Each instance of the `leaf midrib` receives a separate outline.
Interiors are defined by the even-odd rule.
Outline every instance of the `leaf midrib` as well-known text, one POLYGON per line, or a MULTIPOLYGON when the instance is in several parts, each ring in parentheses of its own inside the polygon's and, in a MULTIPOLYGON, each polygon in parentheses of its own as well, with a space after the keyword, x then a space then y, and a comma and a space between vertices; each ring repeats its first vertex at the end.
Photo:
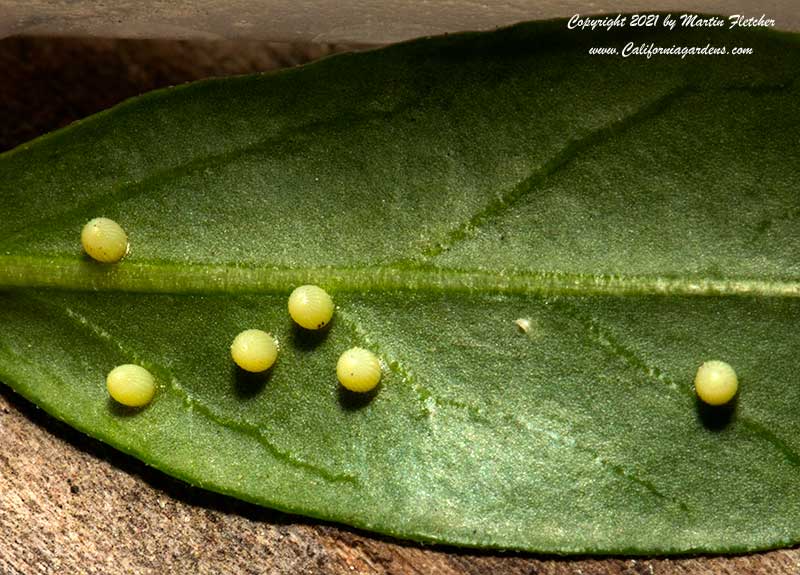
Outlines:
POLYGON ((55 288, 73 290, 184 294, 198 293, 219 294, 284 293, 303 283, 315 283, 337 291, 405 291, 537 295, 598 295, 621 296, 663 295, 682 296, 755 296, 789 298, 800 297, 800 279, 775 280, 741 277, 707 277, 688 275, 652 275, 598 274, 540 271, 439 268, 431 265, 373 265, 366 263, 361 267, 316 266, 306 267, 247 266, 160 262, 123 262, 113 265, 99 264, 76 257, 51 258, 23 256, 0 256, 0 288, 55 288))
MULTIPOLYGON (((512 271, 441 269, 429 263, 432 258, 467 240, 489 220, 506 211, 585 151, 661 113, 687 92, 699 91, 699 87, 681 83, 633 111, 576 139, 571 140, 540 168, 468 219, 450 230, 443 240, 430 244, 417 254, 388 265, 354 267, 248 267, 220 264, 157 262, 126 262, 112 268, 61 256, 54 257, 0 256, 0 287, 46 287, 77 290, 101 290, 155 293, 252 293, 289 291, 296 285, 310 282, 345 291, 390 290, 413 290, 555 295, 670 295, 794 297, 800 297, 800 282, 794 278, 769 280, 743 277, 704 278, 700 276, 601 274, 577 273, 538 270, 512 271)), ((213 158, 224 163, 274 140, 272 135, 245 146, 226 151, 213 158)), ((210 157, 201 157, 157 173, 151 177, 159 178, 184 173, 193 167, 209 161, 210 157)), ((100 198, 107 200, 147 190, 146 179, 122 187, 100 198)), ((785 90, 794 83, 795 77, 778 85, 757 86, 762 90, 785 90)), ((410 106, 405 102, 375 116, 390 116, 410 106)), ((338 118, 310 122, 309 126, 325 125, 342 120, 338 118)), ((751 90, 756 87, 726 86, 727 90, 751 90)), ((61 213, 42 219, 35 226, 65 214, 61 213)), ((85 204, 68 212, 85 210, 85 204)))

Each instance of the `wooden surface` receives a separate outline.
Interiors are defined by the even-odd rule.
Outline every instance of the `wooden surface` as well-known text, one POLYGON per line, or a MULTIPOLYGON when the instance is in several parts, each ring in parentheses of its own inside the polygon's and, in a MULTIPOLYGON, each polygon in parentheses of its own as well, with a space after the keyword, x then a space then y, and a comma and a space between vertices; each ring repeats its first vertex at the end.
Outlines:
MULTIPOLYGON (((448 574, 630 575, 727 574, 800 575, 800 548, 736 557, 652 558, 560 558, 427 547, 386 539, 343 527, 311 521, 246 504, 233 499, 194 489, 79 433, 52 418, 4 386, 0 388, 0 575, 35 574, 151 574, 190 573, 207 574, 306 573, 337 574, 374 573, 441 575, 448 574)), ((342 47, 298 48, 261 43, 16 39, 0 40, 0 151, 140 92, 201 77, 255 71, 299 62, 342 47)))
POLYGON ((338 42, 391 43, 415 37, 467 30, 487 30, 526 20, 567 18, 576 13, 593 14, 660 10, 673 13, 696 12, 758 16, 762 14, 774 19, 779 29, 800 31, 800 13, 796 0, 570 0, 437 0, 424 2, 403 0, 215 0, 35 0, 0 0, 0 37, 16 34, 40 35, 53 33, 89 36, 140 38, 240 38, 267 39, 294 42, 338 42))

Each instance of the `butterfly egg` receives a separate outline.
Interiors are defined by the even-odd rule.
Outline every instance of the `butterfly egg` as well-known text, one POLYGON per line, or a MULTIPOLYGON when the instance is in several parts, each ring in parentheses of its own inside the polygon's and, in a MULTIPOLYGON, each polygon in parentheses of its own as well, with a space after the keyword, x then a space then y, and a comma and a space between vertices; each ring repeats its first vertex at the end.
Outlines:
POLYGON ((268 369, 275 363, 278 353, 278 346, 274 337, 269 333, 256 329, 248 329, 238 334, 234 339, 231 346, 231 356, 235 363, 243 370, 255 373, 262 372, 268 369))
POLYGON ((695 379, 695 389, 698 396, 705 403, 716 406, 722 405, 730 401, 735 395, 738 389, 738 380, 735 371, 729 364, 722 361, 713 360, 704 363, 699 367, 695 379))
POLYGON ((111 219, 100 217, 90 220, 83 228, 81 234, 81 243, 86 253, 95 260, 104 263, 117 263, 128 251, 128 239, 127 235, 120 225, 111 219))
POLYGON ((377 356, 368 350, 358 347, 354 347, 342 353, 338 361, 336 370, 339 381, 346 389, 355 392, 367 392, 375 388, 381 377, 381 366, 377 356))
POLYGON ((322 328, 330 322, 334 311, 334 304, 329 294, 323 289, 314 285, 303 285, 296 288, 291 294, 288 301, 288 311, 293 320, 303 328, 313 330, 322 328))
POLYGON ((124 364, 114 368, 107 376, 107 388, 109 393, 114 400, 129 407, 141 407, 148 404, 152 400, 156 390, 155 382, 151 373, 141 366, 130 364, 124 364))

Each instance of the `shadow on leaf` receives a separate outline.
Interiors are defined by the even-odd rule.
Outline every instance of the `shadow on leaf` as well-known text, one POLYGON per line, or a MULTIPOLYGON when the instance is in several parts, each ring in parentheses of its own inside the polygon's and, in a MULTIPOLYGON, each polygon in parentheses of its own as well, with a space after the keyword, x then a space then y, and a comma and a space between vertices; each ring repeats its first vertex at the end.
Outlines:
POLYGON ((238 398, 243 399, 249 399, 257 395, 264 390, 272 376, 272 368, 256 373, 246 371, 235 365, 232 365, 232 378, 234 382, 234 389, 238 398))
POLYGON ((302 352, 311 351, 315 349, 325 341, 329 333, 332 322, 320 329, 316 330, 307 330, 292 322, 291 337, 291 343, 294 348, 302 352))
POLYGON ((121 404, 110 397, 107 398, 107 406, 110 412, 119 417, 133 417, 141 413, 143 408, 139 407, 132 407, 121 404))
POLYGON ((338 387, 338 396, 339 402, 343 409, 350 411, 356 411, 365 407, 371 403, 376 396, 381 386, 380 384, 368 392, 362 393, 353 392, 340 385, 338 387))
POLYGON ((711 431, 721 431, 727 428, 733 421, 738 401, 738 395, 728 403, 720 406, 713 406, 706 403, 696 397, 695 399, 698 416, 704 427, 711 431))

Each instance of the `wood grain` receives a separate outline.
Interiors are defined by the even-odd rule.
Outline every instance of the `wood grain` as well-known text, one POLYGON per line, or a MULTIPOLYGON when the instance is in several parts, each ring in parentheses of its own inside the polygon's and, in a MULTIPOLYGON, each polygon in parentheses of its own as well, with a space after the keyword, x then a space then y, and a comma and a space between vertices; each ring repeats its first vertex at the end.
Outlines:
POLYGON ((548 0, 439 0, 424 2, 393 0, 303 0, 301 4, 294 0, 171 0, 163 2, 132 0, 0 0, 0 37, 16 34, 38 35, 69 34, 83 36, 141 38, 244 38, 277 40, 291 42, 351 42, 388 43, 426 35, 450 33, 466 30, 488 30, 521 21, 560 18, 568 18, 574 14, 629 13, 658 10, 675 13, 690 12, 757 15, 763 14, 776 20, 776 28, 786 30, 800 30, 800 11, 795 0, 724 0, 548 0))
MULTIPOLYGON (((729 574, 800 575, 800 548, 734 557, 640 558, 563 558, 426 547, 275 512, 187 486, 60 423, 0 384, 0 574, 237 574, 276 573, 453 575, 458 574, 537 575, 718 575, 729 574)), ((251 72, 299 63, 347 47, 339 46, 298 47, 257 42, 192 42, 13 38, 0 41, 0 68, 5 74, 0 86, 0 150, 6 149, 141 92, 202 77, 251 72)))

